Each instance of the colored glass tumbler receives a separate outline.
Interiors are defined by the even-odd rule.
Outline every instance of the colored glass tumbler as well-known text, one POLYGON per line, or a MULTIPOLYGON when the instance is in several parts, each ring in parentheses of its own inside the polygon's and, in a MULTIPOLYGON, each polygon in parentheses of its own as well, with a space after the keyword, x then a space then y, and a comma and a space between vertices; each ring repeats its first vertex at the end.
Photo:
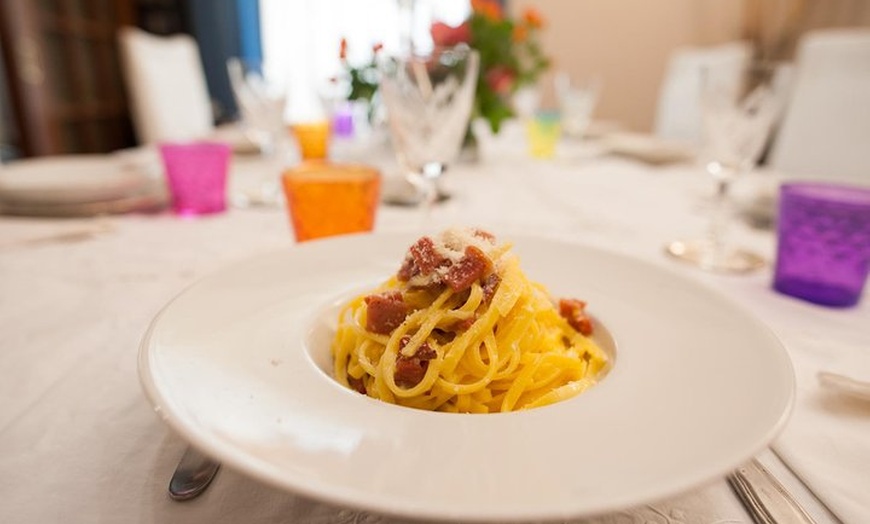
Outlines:
POLYGON ((556 148, 562 134, 561 120, 558 114, 550 112, 540 112, 526 123, 526 131, 530 155, 535 158, 546 159, 554 157, 556 153, 556 148))
POLYGON ((352 137, 354 133, 353 104, 348 103, 345 103, 338 105, 333 114, 332 121, 332 130, 337 137, 352 137))
POLYGON ((214 142, 160 144, 160 150, 170 191, 174 213, 189 216, 218 213, 225 211, 226 207, 227 176, 231 154, 230 147, 226 144, 214 142))
POLYGON ((291 125, 291 130, 296 139, 299 146, 300 154, 303 160, 323 160, 327 158, 329 153, 330 137, 332 131, 330 122, 326 120, 321 121, 307 122, 298 123, 291 125))
POLYGON ((833 184, 797 182, 784 184, 780 191, 780 205, 778 219, 778 247, 773 287, 777 291, 822 305, 837 307, 850 307, 859 302, 870 268, 870 188, 833 184))
POLYGON ((343 234, 371 231, 374 227, 376 212, 380 197, 381 177, 378 170, 369 166, 320 162, 308 162, 287 171, 282 178, 290 219, 296 240, 300 242, 313 239, 343 234))

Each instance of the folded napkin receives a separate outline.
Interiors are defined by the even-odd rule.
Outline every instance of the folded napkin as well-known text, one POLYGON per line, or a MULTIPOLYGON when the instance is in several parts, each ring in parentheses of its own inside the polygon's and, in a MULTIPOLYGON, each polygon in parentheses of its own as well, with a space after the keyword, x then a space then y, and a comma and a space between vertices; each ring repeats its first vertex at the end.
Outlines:
POLYGON ((817 373, 822 370, 842 373, 860 379, 870 380, 870 328, 867 321, 870 316, 870 308, 865 304, 863 308, 852 310, 826 310, 819 313, 840 324, 835 340, 820 336, 811 323, 802 329, 780 334, 795 363, 797 383, 796 408, 790 422, 773 447, 780 456, 829 509, 846 523, 870 522, 870 403, 822 386, 818 381, 817 373))
POLYGON ((103 201, 124 197, 141 191, 151 181, 146 175, 119 162, 114 155, 62 155, 19 160, 8 165, 0 172, 0 202, 10 204, 66 204, 103 201))

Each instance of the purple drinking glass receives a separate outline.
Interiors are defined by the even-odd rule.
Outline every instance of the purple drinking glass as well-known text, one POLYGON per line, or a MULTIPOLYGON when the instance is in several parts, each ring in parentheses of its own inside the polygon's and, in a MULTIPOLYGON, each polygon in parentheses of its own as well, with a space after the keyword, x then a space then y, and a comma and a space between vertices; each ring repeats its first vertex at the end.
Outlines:
POLYGON ((165 169, 174 212, 183 216, 192 216, 224 212, 226 207, 227 175, 231 151, 227 144, 214 142, 193 142, 191 143, 168 143, 159 145, 165 169))
POLYGON ((777 291, 818 304, 837 307, 850 307, 859 302, 870 266, 870 188, 824 183, 796 182, 783 184, 780 191, 780 203, 778 221, 778 246, 774 282, 774 287, 777 291))

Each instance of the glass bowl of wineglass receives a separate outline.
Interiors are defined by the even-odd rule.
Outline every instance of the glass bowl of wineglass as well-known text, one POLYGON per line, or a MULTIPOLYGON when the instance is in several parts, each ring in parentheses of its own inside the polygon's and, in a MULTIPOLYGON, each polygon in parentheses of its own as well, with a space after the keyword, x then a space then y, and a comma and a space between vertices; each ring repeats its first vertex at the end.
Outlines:
POLYGON ((785 89, 777 73, 780 69, 772 64, 752 64, 736 72, 732 69, 705 68, 701 70, 701 111, 703 127, 703 145, 699 157, 704 169, 714 182, 714 191, 706 235, 702 238, 675 241, 665 247, 668 254, 706 270, 730 273, 750 272, 765 265, 764 258, 751 251, 731 246, 727 241, 728 226, 732 216, 730 193, 731 185, 736 178, 752 170, 763 153, 781 113, 785 100, 785 89))
POLYGON ((243 191, 237 188, 232 198, 233 204, 239 207, 262 206, 280 206, 283 202, 279 177, 281 170, 295 161, 295 153, 285 126, 284 117, 288 94, 288 87, 283 80, 278 82, 264 73, 262 60, 249 60, 238 58, 230 58, 227 62, 227 70, 231 88, 239 109, 241 118, 240 127, 245 136, 256 148, 262 159, 268 163, 268 173, 264 173, 253 187, 243 191))
POLYGON ((417 190, 417 200, 424 208, 424 217, 428 216, 438 195, 438 181, 457 156, 469 124, 479 69, 479 54, 465 44, 451 47, 435 47, 426 52, 411 51, 408 55, 387 57, 379 63, 381 78, 380 90, 387 117, 391 138, 398 162, 407 179, 417 190))

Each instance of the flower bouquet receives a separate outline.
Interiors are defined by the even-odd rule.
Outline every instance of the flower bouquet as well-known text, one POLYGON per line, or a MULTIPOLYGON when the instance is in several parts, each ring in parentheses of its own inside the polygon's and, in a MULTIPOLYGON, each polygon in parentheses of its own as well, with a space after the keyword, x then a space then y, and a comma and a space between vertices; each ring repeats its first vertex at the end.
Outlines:
MULTIPOLYGON (((435 46, 449 46, 465 44, 477 50, 480 56, 480 71, 476 87, 472 118, 481 117, 487 120, 493 132, 498 133, 503 121, 514 116, 510 98, 520 87, 533 85, 541 74, 549 67, 550 61, 544 54, 537 39, 538 34, 545 24, 540 12, 532 8, 526 9, 518 20, 507 16, 498 0, 472 0, 472 13, 463 23, 455 27, 439 22, 432 24, 430 31, 435 46)), ((371 61, 358 66, 351 66, 347 60, 347 42, 342 38, 340 48, 340 58, 346 70, 346 79, 349 84, 347 100, 364 100, 371 103, 377 92, 379 80, 377 68, 378 55, 382 48, 380 44, 374 45, 371 61)), ((473 140, 473 136, 469 133, 466 140, 473 140)))
POLYGON ((541 74, 549 67, 550 61, 544 54, 537 39, 538 33, 545 23, 537 10, 528 7, 517 21, 507 16, 498 0, 471 0, 472 12, 468 19, 455 28, 436 21, 431 27, 431 34, 435 45, 449 46, 465 43, 478 51, 480 55, 480 72, 476 88, 473 116, 486 119, 494 133, 498 133, 502 122, 514 115, 510 98, 520 87, 533 85, 541 74))

